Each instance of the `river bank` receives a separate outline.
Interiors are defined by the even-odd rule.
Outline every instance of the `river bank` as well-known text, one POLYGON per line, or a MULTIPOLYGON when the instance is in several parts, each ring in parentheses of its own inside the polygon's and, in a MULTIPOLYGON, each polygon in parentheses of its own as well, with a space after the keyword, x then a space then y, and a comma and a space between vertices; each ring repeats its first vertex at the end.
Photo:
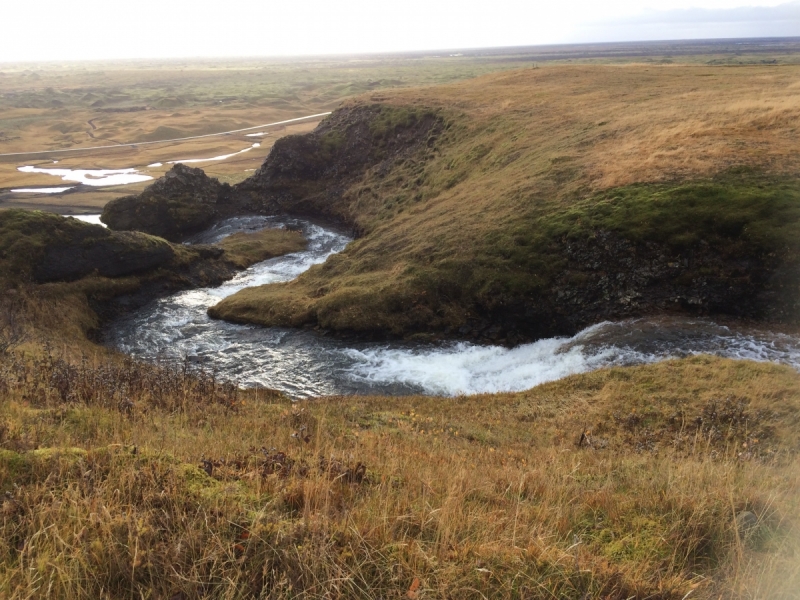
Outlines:
POLYGON ((341 233, 296 218, 255 216, 230 218, 189 239, 195 243, 218 243, 237 232, 279 226, 304 232, 309 248, 253 265, 222 285, 184 291, 158 299, 107 324, 101 337, 104 343, 131 356, 153 362, 176 363, 186 360, 214 372, 222 379, 244 387, 267 387, 297 398, 350 394, 410 394, 453 395, 521 391, 548 381, 601 368, 651 363, 671 358, 701 354, 780 363, 800 370, 800 336, 729 319, 725 324, 702 318, 656 317, 598 323, 571 337, 548 338, 511 348, 447 340, 369 340, 352 336, 326 335, 324 331, 233 324, 207 317, 208 308, 245 288, 293 280, 315 264, 321 264, 345 248, 351 239, 341 233))

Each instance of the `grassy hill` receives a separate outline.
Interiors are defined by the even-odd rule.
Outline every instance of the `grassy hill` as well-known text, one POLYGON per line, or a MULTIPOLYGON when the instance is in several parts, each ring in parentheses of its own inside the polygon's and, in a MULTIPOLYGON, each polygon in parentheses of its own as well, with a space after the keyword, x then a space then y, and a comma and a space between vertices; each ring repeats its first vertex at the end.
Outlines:
POLYGON ((258 189, 268 207, 346 220, 362 235, 343 252, 292 282, 244 290, 211 309, 212 316, 237 321, 407 335, 435 332, 466 332, 473 337, 493 337, 513 341, 574 331, 598 320, 674 310, 698 314, 726 313, 744 317, 796 323, 800 315, 798 296, 799 183, 795 123, 800 114, 796 67, 625 66, 555 67, 494 74, 445 86, 381 92, 356 99, 330 118, 344 125, 321 125, 317 137, 281 139, 259 172, 239 189, 258 189), (298 147, 330 145, 336 130, 342 137, 329 158, 352 176, 331 175, 314 189, 292 190, 285 181, 298 147), (433 115, 442 125, 409 152, 385 152, 387 141, 415 128, 408 115, 433 115), (348 165, 346 160, 360 142, 373 145, 373 160, 348 165), (353 115, 367 115, 353 125, 353 115))
MULTIPOLYGON (((455 397, 334 397, 296 403, 271 390, 241 390, 187 364, 176 368, 130 361, 89 341, 104 305, 147 288, 198 285, 233 269, 303 246, 296 231, 230 236, 221 248, 189 248, 143 234, 123 234, 45 214, 1 211, 0 227, 0 597, 7 598, 435 598, 607 598, 611 599, 796 598, 800 583, 800 374, 786 367, 702 356, 574 376, 520 393, 455 397), (100 247, 140 256, 148 266, 125 273, 103 272, 100 247), (71 271, 77 261, 65 261, 58 278, 46 270, 67 255, 100 267, 71 271)), ((284 137, 259 173, 235 189, 257 205, 348 222, 358 237, 345 251, 290 283, 246 290, 217 305, 212 314, 236 320, 401 335, 453 335, 512 341, 573 329, 604 316, 668 310, 732 314, 786 323, 797 323, 798 163, 796 132, 800 67, 633 66, 535 68, 431 88, 376 92, 348 103, 309 137, 284 137)))
POLYGON ((800 416, 800 375, 785 367, 702 357, 575 376, 522 393, 453 398, 333 398, 296 404, 263 390, 242 391, 191 372, 90 359, 73 365, 45 356, 35 361, 4 361, 0 373, 0 490, 3 494, 0 545, 0 594, 8 598, 47 597, 260 598, 539 598, 795 598, 800 581, 800 508, 797 429, 800 416))

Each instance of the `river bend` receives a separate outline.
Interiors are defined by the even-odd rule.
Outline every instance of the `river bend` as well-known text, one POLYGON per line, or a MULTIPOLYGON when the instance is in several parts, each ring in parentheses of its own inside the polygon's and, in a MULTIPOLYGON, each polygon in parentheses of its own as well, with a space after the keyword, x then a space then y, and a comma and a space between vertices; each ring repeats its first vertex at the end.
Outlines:
POLYGON ((302 220, 273 217, 239 217, 227 220, 191 239, 189 243, 214 243, 236 231, 253 231, 266 227, 300 227, 309 241, 307 250, 275 258, 250 267, 219 287, 189 290, 156 300, 109 325, 105 334, 106 343, 137 358, 153 361, 191 360, 217 372, 219 376, 243 386, 262 386, 278 389, 296 398, 336 394, 401 394, 420 393, 441 395, 522 390, 554 379, 607 366, 641 364, 679 356, 706 353, 729 357, 778 362, 800 369, 800 337, 742 326, 724 326, 705 319, 677 318, 655 318, 599 323, 571 337, 545 339, 511 349, 463 342, 431 345, 404 342, 354 343, 304 330, 240 325, 209 319, 206 309, 244 287, 287 281, 344 248, 350 239, 342 233, 302 220))

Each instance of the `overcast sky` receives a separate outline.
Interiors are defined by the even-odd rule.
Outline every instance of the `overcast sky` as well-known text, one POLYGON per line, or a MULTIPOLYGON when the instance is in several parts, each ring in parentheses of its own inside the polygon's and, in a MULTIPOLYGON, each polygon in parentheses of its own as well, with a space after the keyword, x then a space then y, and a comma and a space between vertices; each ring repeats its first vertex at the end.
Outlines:
POLYGON ((140 0, 125 3, 114 0, 38 0, 34 2, 2 0, 2 31, 0 35, 0 61, 241 56, 274 56, 467 48, 560 43, 736 37, 800 36, 800 0, 791 2, 767 0, 460 0, 309 0, 299 1, 251 0, 140 0))

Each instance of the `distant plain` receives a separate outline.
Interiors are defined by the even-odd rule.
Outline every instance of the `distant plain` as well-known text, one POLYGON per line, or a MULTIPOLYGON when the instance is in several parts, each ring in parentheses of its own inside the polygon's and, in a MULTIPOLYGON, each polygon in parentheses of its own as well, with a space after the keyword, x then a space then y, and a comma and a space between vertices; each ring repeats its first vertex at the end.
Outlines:
POLYGON ((70 150, 51 154, 0 156, 0 207, 40 208, 64 214, 98 212, 110 199, 141 191, 149 182, 122 186, 88 188, 84 185, 64 194, 13 194, 10 189, 75 185, 50 175, 18 172, 19 166, 95 169, 135 168, 157 179, 170 168, 169 161, 213 157, 238 152, 257 142, 262 146, 226 160, 194 163, 222 181, 234 183, 242 180, 261 164, 275 140, 284 135, 307 132, 315 127, 316 121, 264 129, 269 135, 250 137, 247 132, 188 141, 81 151, 92 146, 151 142, 230 131, 330 111, 349 97, 385 89, 436 85, 472 78, 483 74, 524 67, 575 63, 608 64, 631 63, 660 64, 682 63, 712 65, 800 64, 800 39, 771 40, 632 43, 442 51, 438 52, 361 56, 313 57, 298 59, 250 59, 24 64, 0 63, 0 155, 45 150, 70 150))

